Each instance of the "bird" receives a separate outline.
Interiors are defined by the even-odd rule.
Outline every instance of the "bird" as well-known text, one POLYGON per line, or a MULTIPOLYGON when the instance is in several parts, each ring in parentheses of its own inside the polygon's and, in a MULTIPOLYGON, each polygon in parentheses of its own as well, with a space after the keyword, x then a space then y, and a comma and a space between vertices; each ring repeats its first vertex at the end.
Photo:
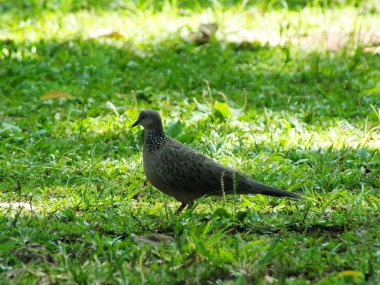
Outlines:
POLYGON ((185 145, 170 137, 165 133, 161 117, 159 112, 154 110, 143 110, 139 115, 137 121, 133 123, 132 128, 139 125, 143 127, 144 131, 143 156, 143 166, 145 174, 149 182, 156 188, 162 192, 173 197, 182 203, 176 212, 180 213, 183 209, 192 207, 195 200, 205 196, 223 196, 229 194, 260 194, 278 197, 285 197, 299 199, 299 195, 295 193, 279 189, 263 184, 219 163, 205 155, 185 145))

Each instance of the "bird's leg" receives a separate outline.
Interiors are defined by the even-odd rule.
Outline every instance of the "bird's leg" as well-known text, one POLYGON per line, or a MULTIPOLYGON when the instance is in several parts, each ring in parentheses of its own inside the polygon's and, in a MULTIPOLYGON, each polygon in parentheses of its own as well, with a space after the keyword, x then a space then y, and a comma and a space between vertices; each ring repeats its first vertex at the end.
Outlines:
POLYGON ((194 202, 193 201, 186 203, 182 202, 182 203, 178 209, 177 209, 175 213, 178 214, 180 214, 183 210, 183 209, 187 207, 187 208, 192 210, 196 207, 193 208, 194 202))
POLYGON ((181 203, 180 207, 177 209, 175 213, 178 214, 180 214, 184 208, 185 208, 189 205, 186 203, 181 203))

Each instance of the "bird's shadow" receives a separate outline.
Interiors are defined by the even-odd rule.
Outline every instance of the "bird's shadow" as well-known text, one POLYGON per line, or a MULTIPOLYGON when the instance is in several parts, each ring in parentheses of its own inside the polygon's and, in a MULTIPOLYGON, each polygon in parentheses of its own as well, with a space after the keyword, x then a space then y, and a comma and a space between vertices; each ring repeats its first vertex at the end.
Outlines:
POLYGON ((271 218, 269 213, 268 215, 249 209, 241 210, 231 214, 226 208, 220 208, 210 211, 196 211, 194 207, 186 210, 179 214, 170 210, 165 213, 165 218, 153 215, 151 218, 160 222, 156 225, 155 231, 162 234, 173 234, 178 225, 183 225, 181 228, 185 229, 187 224, 192 223, 197 224, 200 228, 204 225, 209 224, 221 231, 227 234, 240 234, 244 233, 248 234, 278 236, 287 233, 299 234, 306 236, 328 236, 335 237, 351 229, 346 225, 342 225, 334 223, 330 221, 320 222, 310 220, 306 217, 309 208, 305 208, 305 213, 287 213, 288 218, 283 222, 274 224, 270 222, 271 218))

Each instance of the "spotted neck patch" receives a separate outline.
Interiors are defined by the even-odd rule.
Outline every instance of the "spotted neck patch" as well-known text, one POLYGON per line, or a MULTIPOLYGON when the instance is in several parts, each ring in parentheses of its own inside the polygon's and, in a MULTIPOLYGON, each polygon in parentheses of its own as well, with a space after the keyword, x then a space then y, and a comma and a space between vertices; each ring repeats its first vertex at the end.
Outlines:
POLYGON ((168 142, 170 141, 170 138, 163 133, 164 132, 159 132, 154 130, 150 130, 146 135, 145 143, 147 148, 148 152, 154 152, 158 150, 168 142))

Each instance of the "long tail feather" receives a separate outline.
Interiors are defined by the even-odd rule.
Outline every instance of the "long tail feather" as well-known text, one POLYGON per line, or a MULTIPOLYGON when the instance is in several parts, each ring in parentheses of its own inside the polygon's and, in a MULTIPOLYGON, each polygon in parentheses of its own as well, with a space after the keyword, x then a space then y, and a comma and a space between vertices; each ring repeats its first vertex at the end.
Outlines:
POLYGON ((275 188, 258 182, 252 179, 247 179, 246 184, 243 191, 247 194, 260 194, 278 197, 288 197, 298 199, 302 198, 297 194, 292 192, 291 192, 275 188))

